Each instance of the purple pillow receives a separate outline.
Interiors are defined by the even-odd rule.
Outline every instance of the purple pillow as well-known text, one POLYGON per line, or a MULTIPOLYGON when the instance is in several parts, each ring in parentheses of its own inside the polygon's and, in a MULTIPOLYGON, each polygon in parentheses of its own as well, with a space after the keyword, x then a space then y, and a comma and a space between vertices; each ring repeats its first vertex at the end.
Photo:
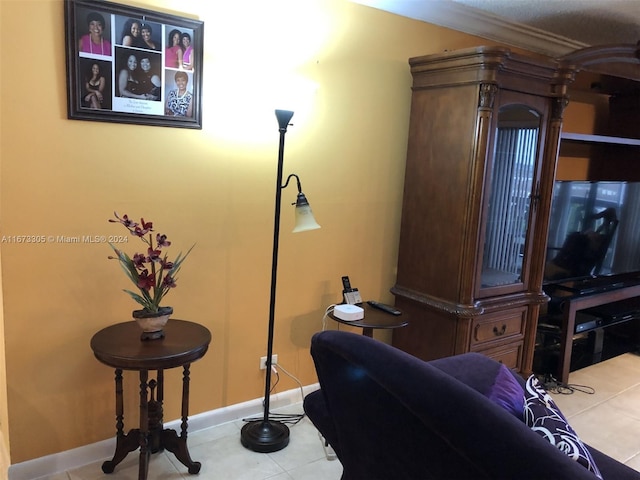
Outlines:
POLYGON ((551 397, 540 384, 535 376, 531 375, 526 383, 526 396, 524 415, 525 424, 571 458, 589 470, 601 480, 602 476, 589 451, 569 424, 551 397))
POLYGON ((503 364, 501 364, 495 379, 494 383, 489 391, 484 395, 498 405, 502 407, 517 418, 522 421, 524 408, 525 398, 524 391, 522 387, 515 378, 508 367, 503 364))

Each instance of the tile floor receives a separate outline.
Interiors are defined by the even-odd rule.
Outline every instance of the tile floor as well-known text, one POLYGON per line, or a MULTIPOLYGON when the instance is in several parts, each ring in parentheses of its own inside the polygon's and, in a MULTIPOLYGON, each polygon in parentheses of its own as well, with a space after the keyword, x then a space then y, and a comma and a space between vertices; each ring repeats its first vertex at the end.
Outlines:
MULTIPOLYGON (((240 445, 240 430, 243 422, 233 422, 189 434, 189 447, 192 458, 202 462, 202 469, 197 477, 189 475, 184 467, 169 452, 152 455, 149 471, 149 480, 216 479, 249 480, 308 480, 339 480, 342 470, 339 460, 328 461, 317 432, 307 418, 292 427, 290 445, 283 450, 269 454, 253 453, 240 445)), ((569 384, 585 385, 596 389, 592 395, 577 391, 569 395, 553 394, 554 398, 572 425, 584 441, 640 472, 640 390, 640 356, 628 353, 604 362, 570 373, 569 384)), ((131 453, 110 475, 103 474, 100 468, 101 462, 91 464, 66 472, 44 477, 37 480, 137 480, 137 457, 131 453)), ((282 413, 301 413, 303 407, 299 404, 283 409, 282 413)))
MULTIPOLYGON (((202 466, 199 475, 189 475, 186 468, 171 453, 163 452, 151 456, 148 480, 219 480, 223 479, 234 480, 298 480, 339 479, 342 473, 342 468, 338 460, 328 461, 317 431, 306 417, 301 422, 290 427, 291 436, 289 445, 281 451, 268 454, 256 453, 246 449, 240 444, 240 430, 244 423, 240 421, 230 423, 190 433, 188 437, 189 451, 193 460, 201 462, 202 466)), ((50 476, 42 477, 36 480, 138 480, 138 456, 132 452, 116 469, 114 473, 107 475, 102 472, 101 467, 102 462, 93 463, 76 469, 50 476)), ((296 414, 302 413, 302 404, 296 404, 276 411, 280 413, 296 414)))
POLYGON ((596 393, 586 394, 578 391, 569 395, 554 394, 553 398, 571 425, 585 442, 636 470, 640 471, 640 355, 627 353, 608 360, 570 373, 569 378, 569 385, 585 385, 594 389, 596 393))

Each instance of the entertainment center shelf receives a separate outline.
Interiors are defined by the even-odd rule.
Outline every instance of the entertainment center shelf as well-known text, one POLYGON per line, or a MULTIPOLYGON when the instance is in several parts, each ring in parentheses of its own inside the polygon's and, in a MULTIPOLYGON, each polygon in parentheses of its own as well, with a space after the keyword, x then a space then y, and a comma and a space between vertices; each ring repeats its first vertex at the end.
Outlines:
MULTIPOLYGON (((585 183, 610 182, 640 182, 640 170, 637 165, 640 160, 640 131, 638 127, 640 116, 640 79, 633 80, 616 78, 611 73, 600 74, 599 81, 591 85, 599 85, 599 89, 593 91, 593 104, 597 103, 594 97, 604 95, 608 97, 606 110, 601 109, 594 122, 594 130, 609 135, 576 133, 568 131, 560 131, 559 157, 583 158, 588 160, 584 178, 579 176, 585 183)), ((550 323, 559 326, 559 355, 556 372, 559 382, 568 383, 575 335, 589 331, 590 339, 597 338, 594 352, 601 348, 604 331, 608 327, 634 319, 639 315, 633 315, 613 323, 601 317, 596 325, 588 326, 582 319, 590 319, 593 310, 614 310, 622 308, 636 297, 640 297, 640 274, 636 273, 589 278, 582 281, 570 281, 565 283, 548 284, 543 288, 551 298, 549 309, 556 305, 555 313, 549 315, 556 318, 550 323)), ((588 100, 589 94, 581 90, 582 100, 588 100)), ((540 324, 551 319, 544 320, 546 313, 540 316, 540 324)), ((618 218, 621 210, 616 206, 618 218)), ((593 80, 588 72, 586 78, 593 80)), ((620 228, 615 234, 620 236, 620 228)))
POLYGON ((640 139, 636 139, 621 137, 574 133, 566 132, 561 132, 561 142, 573 142, 604 145, 616 145, 640 147, 640 139))
POLYGON ((566 162, 561 170, 564 180, 569 174, 573 180, 579 178, 590 181, 640 181, 640 170, 637 165, 640 159, 640 70, 638 63, 640 56, 640 45, 612 45, 585 48, 560 59, 568 65, 584 65, 576 71, 575 79, 568 87, 568 109, 577 106, 565 119, 566 130, 560 133, 559 158, 565 157, 573 159, 566 162))
POLYGON ((562 318, 560 333, 560 348, 557 372, 557 380, 568 384, 570 369, 573 339, 576 329, 576 315, 578 311, 609 304, 640 296, 640 277, 631 280, 627 280, 617 285, 613 279, 610 288, 602 284, 602 290, 585 294, 575 293, 559 288, 550 294, 553 300, 561 302, 562 318))
POLYGON ((637 165, 640 160, 640 139, 629 136, 616 136, 561 132, 560 139, 559 158, 566 157, 570 158, 585 159, 588 163, 586 169, 586 180, 595 181, 599 180, 640 181, 640 170, 637 165))

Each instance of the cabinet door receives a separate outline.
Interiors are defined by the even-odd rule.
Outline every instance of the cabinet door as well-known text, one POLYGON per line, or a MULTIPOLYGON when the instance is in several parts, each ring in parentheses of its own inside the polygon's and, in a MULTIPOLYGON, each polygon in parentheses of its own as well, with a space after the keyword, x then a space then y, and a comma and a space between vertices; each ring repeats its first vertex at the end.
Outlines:
POLYGON ((532 234, 536 216, 535 209, 538 197, 540 168, 543 152, 544 131, 547 101, 543 98, 507 92, 500 95, 501 100, 491 134, 484 190, 483 216, 479 257, 478 297, 485 297, 527 290, 530 265, 532 234))

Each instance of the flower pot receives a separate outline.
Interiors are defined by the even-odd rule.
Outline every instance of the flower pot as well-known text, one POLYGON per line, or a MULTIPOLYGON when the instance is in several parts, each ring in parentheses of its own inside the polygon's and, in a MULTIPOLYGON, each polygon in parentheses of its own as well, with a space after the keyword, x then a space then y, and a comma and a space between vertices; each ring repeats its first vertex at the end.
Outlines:
POLYGON ((136 321, 139 327, 142 329, 141 340, 151 340, 164 338, 164 333, 163 329, 173 311, 172 307, 160 307, 158 312, 150 312, 144 309, 133 311, 133 317, 136 321))

